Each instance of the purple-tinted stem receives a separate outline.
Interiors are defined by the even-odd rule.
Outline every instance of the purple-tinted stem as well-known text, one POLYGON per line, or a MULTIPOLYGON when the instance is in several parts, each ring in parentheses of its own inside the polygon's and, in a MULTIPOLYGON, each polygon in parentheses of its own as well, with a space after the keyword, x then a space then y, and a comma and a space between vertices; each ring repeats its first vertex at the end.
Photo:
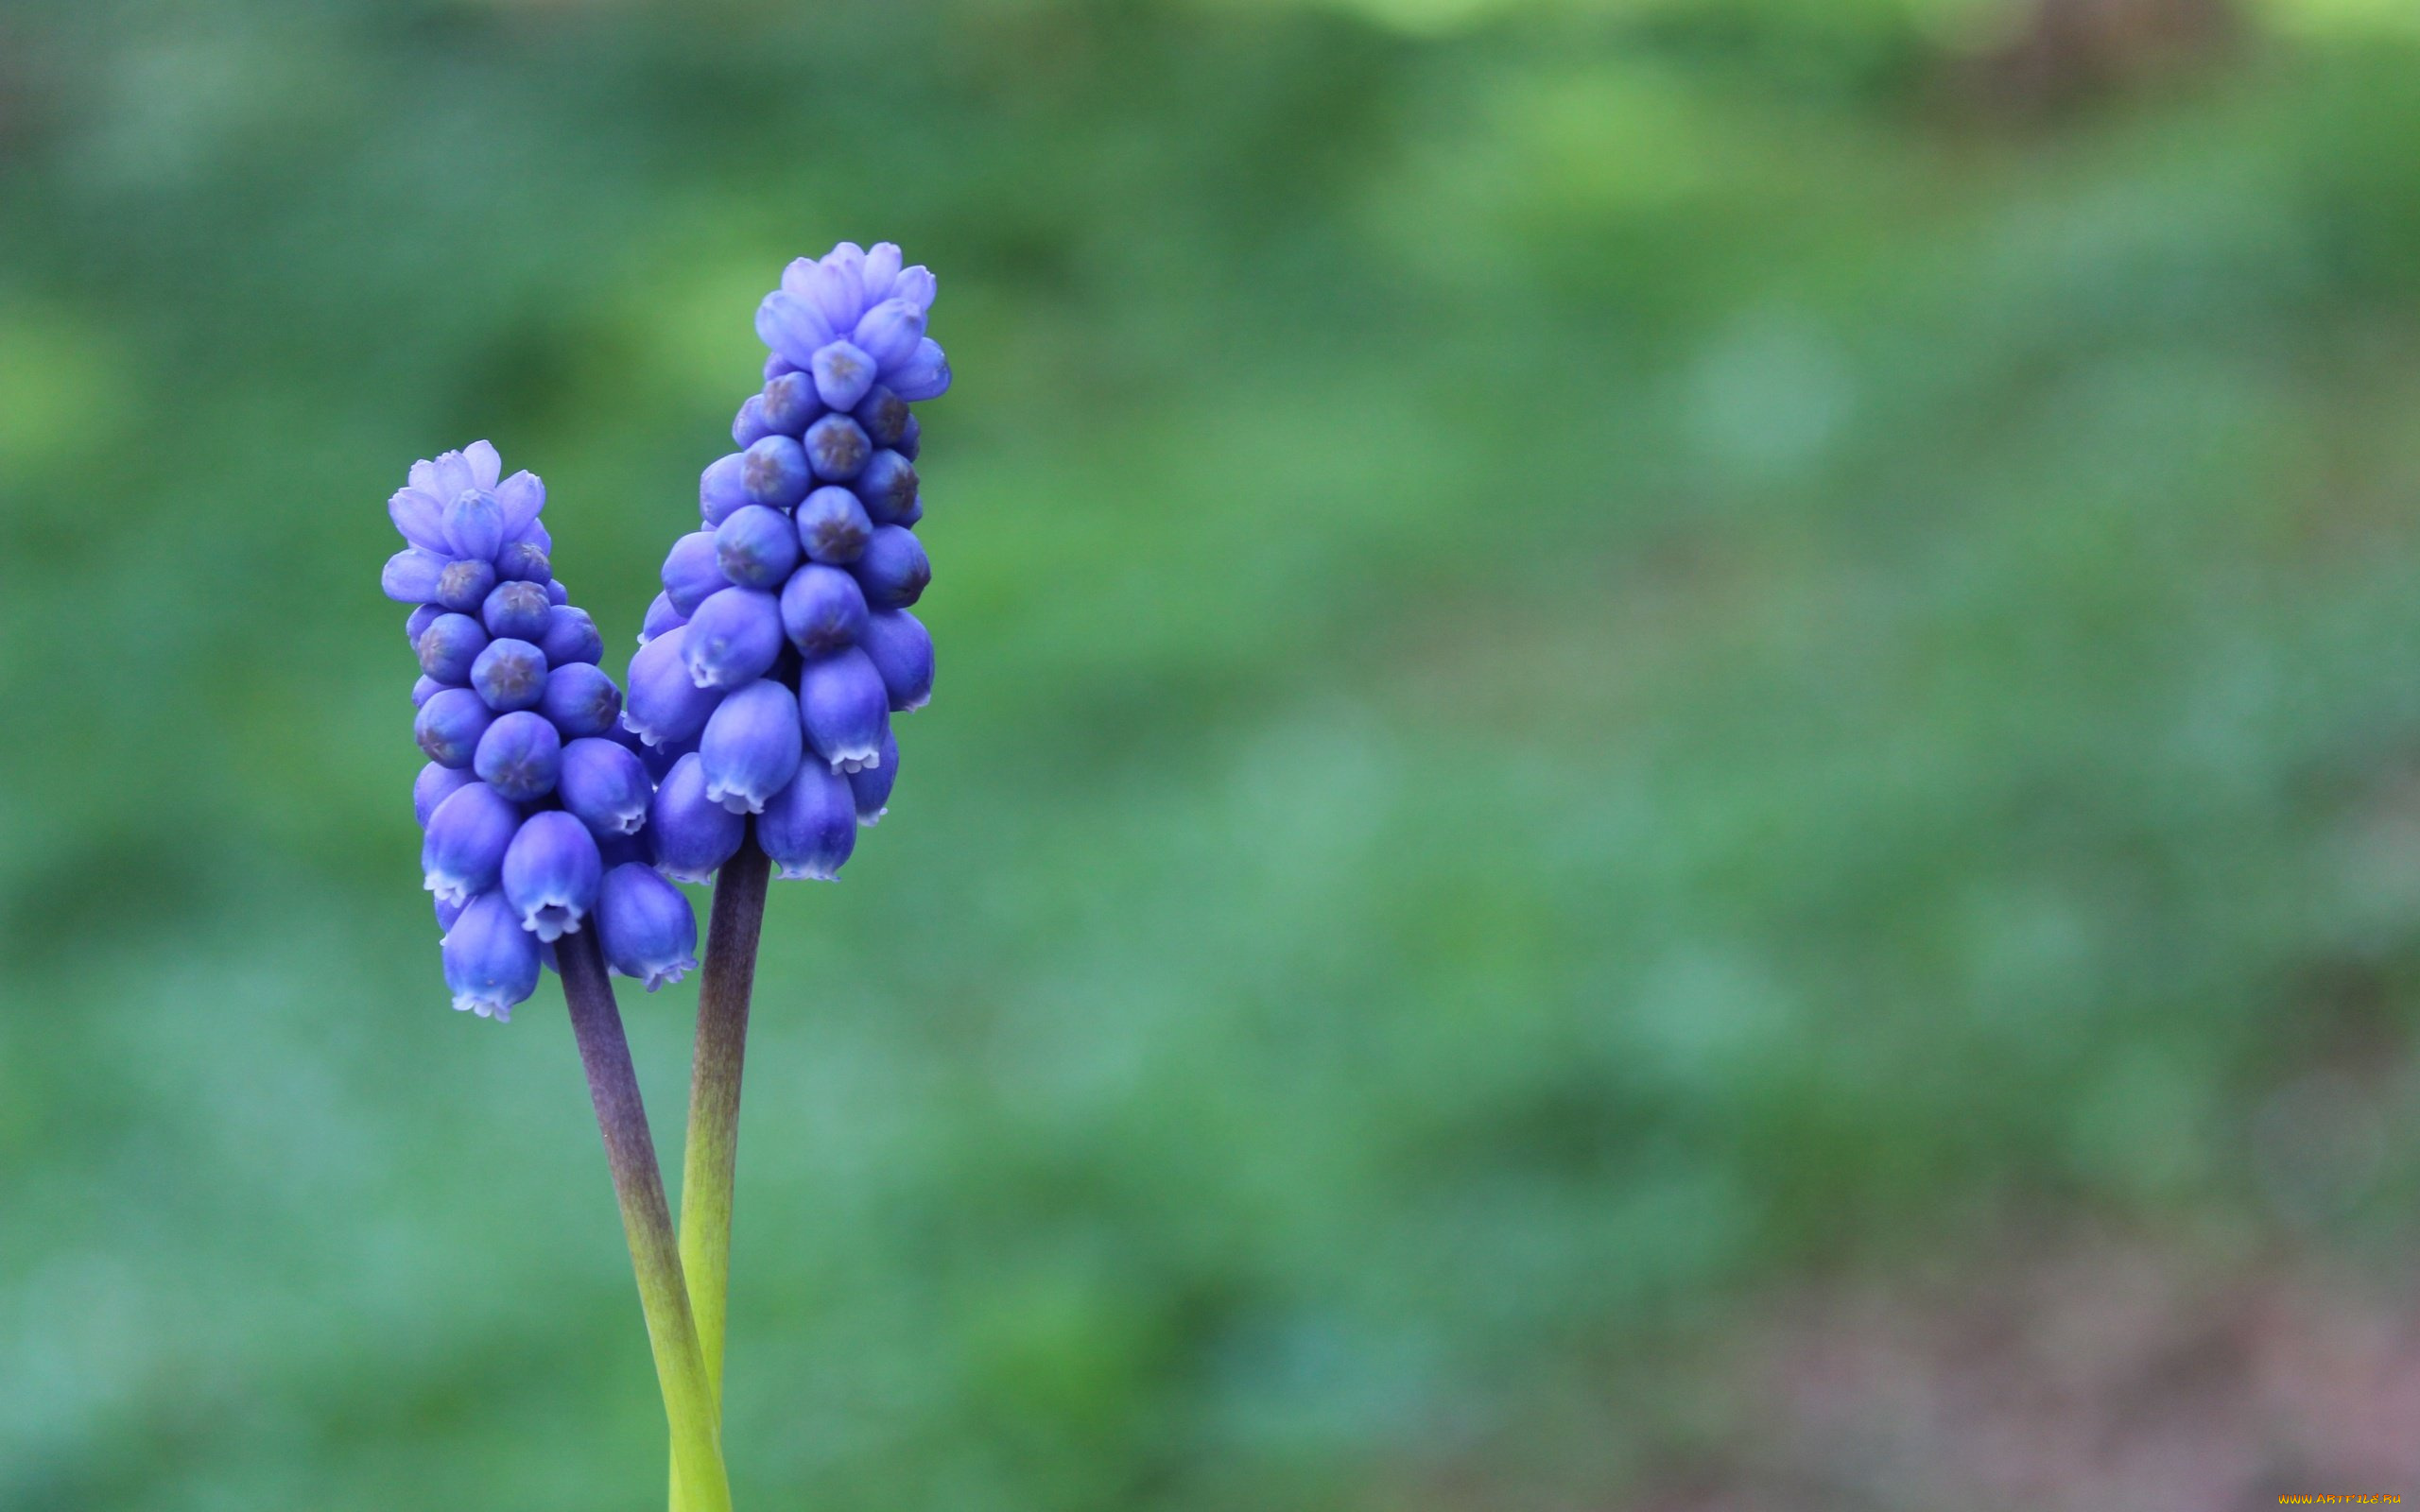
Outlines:
POLYGON ((556 946, 569 1011, 622 1214, 672 1438, 675 1476, 687 1512, 728 1512, 731 1501, 721 1457, 713 1391, 707 1381, 662 1180, 625 1032, 593 928, 563 936, 556 946))
POLYGON ((700 985, 683 1193, 681 1247, 709 1385, 718 1405, 724 1355, 737 1128, 750 1007, 769 871, 769 860, 752 833, 717 872, 700 985))

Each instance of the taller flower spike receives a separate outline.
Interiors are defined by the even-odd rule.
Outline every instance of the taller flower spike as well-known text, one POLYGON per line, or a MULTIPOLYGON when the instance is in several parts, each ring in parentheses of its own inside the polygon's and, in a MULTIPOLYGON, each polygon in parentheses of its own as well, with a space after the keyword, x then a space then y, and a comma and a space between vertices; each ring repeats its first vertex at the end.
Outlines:
MULTIPOLYGON (((791 877, 833 877, 852 848, 829 833, 831 816, 869 825, 881 816, 897 769, 892 716, 924 706, 933 686, 932 640, 906 607, 919 601, 931 571, 914 529, 923 517, 914 403, 940 396, 951 383, 947 358, 926 332, 937 283, 923 266, 906 266, 895 244, 841 244, 821 258, 795 260, 757 309, 756 331, 769 349, 763 387, 741 404, 732 434, 741 450, 713 461, 700 476, 700 528, 675 541, 662 571, 666 594, 649 612, 623 722, 666 759, 667 800, 657 805, 657 822, 674 824, 656 851, 666 875, 702 881, 733 852, 735 823, 791 877)), ((425 576, 442 566, 414 561, 408 570, 425 576)), ((449 641, 445 662, 464 654, 449 641)))
MULTIPOLYGON (((390 517, 407 542, 381 575, 387 595, 416 606, 406 626, 421 670, 415 734, 431 762, 414 784, 415 809, 424 830, 424 885, 437 895, 445 974, 458 1008, 503 1021, 532 990, 554 942, 596 918, 612 937, 617 905, 634 910, 622 936, 675 939, 689 904, 677 891, 643 892, 604 886, 609 861, 645 853, 644 819, 653 791, 640 761, 600 735, 622 710, 621 691, 595 662, 602 647, 589 616, 573 607, 550 572, 543 482, 527 471, 503 478, 496 449, 485 441, 415 464, 389 504, 390 517)), ((652 988, 678 977, 687 962, 677 951, 626 952, 652 988)))

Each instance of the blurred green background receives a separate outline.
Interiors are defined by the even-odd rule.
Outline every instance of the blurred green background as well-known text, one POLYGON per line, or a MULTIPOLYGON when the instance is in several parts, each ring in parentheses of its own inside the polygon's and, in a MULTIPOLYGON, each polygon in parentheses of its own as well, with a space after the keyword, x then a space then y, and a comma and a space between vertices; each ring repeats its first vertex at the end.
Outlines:
MULTIPOLYGON (((769 920, 742 1147, 728 1441, 740 1506, 959 1512, 2243 1506, 2290 1491, 2420 1493, 2420 1093, 2410 1060, 2420 977, 2420 9, 2385 0, 955 0, 934 5, 7 0, 0 32, 0 1508, 591 1510, 662 1504, 661 1417, 596 1134, 551 985, 506 1029, 448 1013, 416 858, 404 615, 375 593, 407 463, 484 435, 548 481, 560 571, 623 656, 756 365, 752 309, 791 255, 889 237, 935 268, 958 387, 924 417, 939 696, 904 728, 901 792, 838 886, 780 886, 769 920)), ((694 988, 623 995, 661 1139, 676 1146, 694 988)))

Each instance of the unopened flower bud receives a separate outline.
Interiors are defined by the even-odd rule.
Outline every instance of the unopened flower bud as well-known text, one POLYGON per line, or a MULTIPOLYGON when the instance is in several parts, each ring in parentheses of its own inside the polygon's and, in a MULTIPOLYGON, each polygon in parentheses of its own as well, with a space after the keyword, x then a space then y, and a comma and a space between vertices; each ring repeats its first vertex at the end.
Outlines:
POLYGON ((474 662, 470 683, 491 708, 500 713, 535 707, 543 695, 547 676, 547 661, 541 648, 526 641, 501 638, 491 643, 474 662))
POLYGON ((716 538, 712 530, 700 530, 683 536, 669 550, 662 571, 662 583, 675 609, 683 615, 691 615, 706 596, 729 585, 717 563, 716 538))
POLYGON ((932 640, 921 622, 904 609, 870 614, 857 642, 881 676, 892 713, 908 712, 924 707, 929 699, 934 679, 934 655, 932 640))
POLYGON ((622 703, 621 692, 610 677, 594 663, 571 662, 553 667, 547 674, 538 708, 566 740, 605 734, 616 725, 622 703))
POLYGON ((559 666, 574 663, 595 663, 600 660, 604 650, 602 637, 587 610, 567 605, 551 605, 543 636, 539 643, 550 665, 559 666))
POLYGON ((798 562, 802 549, 796 526, 789 516, 779 509, 752 504, 730 514, 715 531, 718 567, 728 581, 743 587, 767 590, 779 589, 798 562))
POLYGON ((804 451, 815 478, 821 483, 844 483, 857 476, 873 450, 864 431, 846 414, 835 413, 824 416, 809 426, 804 437, 804 451))
POLYGON ((867 622, 869 611, 856 579, 841 568, 810 563, 793 572, 781 593, 779 602, 784 629, 794 645, 808 655, 839 650, 856 644, 867 622))
POLYGON ((523 580, 501 581, 484 599, 480 619, 491 636, 509 637, 535 644, 543 640, 551 603, 543 584, 523 580))
POLYGON ((796 516, 796 526, 805 554, 813 561, 834 565, 845 565, 856 560, 864 549, 873 527, 861 503, 850 490, 838 487, 826 487, 814 490, 799 507, 796 516))
POLYGON ((473 765, 479 778, 505 797, 519 802, 533 802, 554 791, 560 768, 562 739, 552 723, 532 710, 502 713, 479 740, 473 765))
POLYGON ((699 733, 720 696, 719 690, 700 687, 692 680, 685 657, 686 625, 650 640, 632 657, 628 672, 623 724, 648 746, 660 747, 692 739, 699 733))
POLYGON ((478 743, 496 716, 477 693, 467 687, 448 687, 437 693, 420 707, 414 722, 415 740, 430 760, 441 765, 458 768, 470 767, 478 743))
POLYGON ((490 636, 477 620, 464 614, 444 611, 422 633, 416 647, 423 673, 441 683, 457 686, 468 683, 475 662, 489 644, 490 636))
POLYGON ((870 608, 876 610, 901 609, 915 603, 930 581, 929 560, 915 534, 902 526, 883 525, 873 529, 865 549, 852 569, 864 592, 870 608))

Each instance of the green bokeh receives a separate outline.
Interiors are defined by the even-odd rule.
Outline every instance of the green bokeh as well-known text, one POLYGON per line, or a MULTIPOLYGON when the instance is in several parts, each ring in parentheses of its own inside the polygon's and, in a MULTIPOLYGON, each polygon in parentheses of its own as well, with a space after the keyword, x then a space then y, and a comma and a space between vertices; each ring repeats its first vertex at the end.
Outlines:
MULTIPOLYGON (((838 886, 777 887, 767 930, 741 1160, 728 1439, 740 1506, 1033 1512, 1598 1506, 1721 1425, 1668 1391, 1745 1302, 1819 1275, 1953 1273, 2035 1231, 2114 1224, 2182 1251, 2283 1243, 2385 1256, 2413 1238, 2420 1127, 2404 1065, 2420 965, 2420 38, 2358 3, 2260 9, 2205 56, 2013 84, 1997 7, 1772 0, 1080 0, 440 4, 11 0, 0 39, 0 1506, 11 1512, 660 1505, 661 1421, 612 1201, 552 986, 506 1030, 447 1013, 409 812, 408 655, 375 574, 395 542, 380 505, 411 459, 482 436, 547 478, 558 566, 620 658, 759 355, 750 314, 792 254, 889 237, 935 268, 958 387, 925 414, 939 695, 904 730, 900 793, 838 886), (2360 1101, 2385 1156, 2275 1133, 2314 1086, 2360 1101)), ((624 997, 661 1138, 676 1141, 693 988, 624 997)))

